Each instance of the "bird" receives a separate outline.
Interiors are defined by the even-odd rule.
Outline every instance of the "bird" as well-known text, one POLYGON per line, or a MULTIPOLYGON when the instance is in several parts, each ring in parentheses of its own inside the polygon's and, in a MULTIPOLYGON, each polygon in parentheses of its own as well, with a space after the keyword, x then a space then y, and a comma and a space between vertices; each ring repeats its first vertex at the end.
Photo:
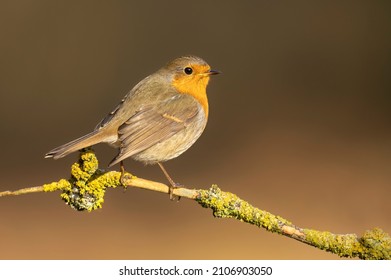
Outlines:
POLYGON ((56 148, 46 153, 45 158, 59 159, 71 153, 99 143, 106 143, 118 149, 118 153, 107 167, 120 163, 122 174, 124 174, 123 161, 128 157, 147 165, 158 164, 170 184, 170 199, 174 188, 178 186, 165 169, 162 163, 179 156, 193 145, 203 132, 207 123, 209 111, 208 97, 206 91, 211 76, 222 72, 213 70, 205 60, 197 56, 189 55, 179 57, 169 62, 164 66, 135 85, 106 117, 101 120, 92 132, 56 148))

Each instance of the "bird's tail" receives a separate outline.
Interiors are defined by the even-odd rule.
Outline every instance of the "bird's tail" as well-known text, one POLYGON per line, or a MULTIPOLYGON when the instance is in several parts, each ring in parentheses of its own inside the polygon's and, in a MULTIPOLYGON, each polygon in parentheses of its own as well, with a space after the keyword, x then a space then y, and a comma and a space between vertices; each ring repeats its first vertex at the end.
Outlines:
POLYGON ((45 158, 51 158, 51 157, 55 159, 61 158, 69 154, 79 150, 96 144, 101 142, 105 142, 101 130, 96 130, 94 131, 81 137, 63 145, 56 148, 48 152, 45 156, 45 158))

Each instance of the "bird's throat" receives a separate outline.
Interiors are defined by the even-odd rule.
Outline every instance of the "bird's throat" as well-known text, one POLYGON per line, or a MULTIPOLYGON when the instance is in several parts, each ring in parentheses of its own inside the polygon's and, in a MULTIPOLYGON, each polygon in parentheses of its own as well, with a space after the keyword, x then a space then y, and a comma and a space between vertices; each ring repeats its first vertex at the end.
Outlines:
POLYGON ((177 91, 181 94, 188 94, 192 96, 200 103, 204 110, 207 118, 208 116, 208 100, 206 92, 206 88, 208 84, 209 80, 209 76, 202 76, 204 77, 200 77, 197 79, 174 79, 173 83, 172 84, 177 91))

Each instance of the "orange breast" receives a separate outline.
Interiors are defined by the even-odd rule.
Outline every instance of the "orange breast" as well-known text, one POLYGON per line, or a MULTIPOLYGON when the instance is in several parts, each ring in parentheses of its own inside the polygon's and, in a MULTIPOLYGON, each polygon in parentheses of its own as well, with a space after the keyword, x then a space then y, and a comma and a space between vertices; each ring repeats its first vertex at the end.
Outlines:
POLYGON ((206 118, 208 115, 208 101, 206 92, 206 88, 208 84, 209 80, 209 75, 201 74, 198 74, 190 76, 184 76, 182 75, 175 77, 172 83, 173 87, 181 94, 188 94, 194 97, 202 106, 206 114, 206 118))

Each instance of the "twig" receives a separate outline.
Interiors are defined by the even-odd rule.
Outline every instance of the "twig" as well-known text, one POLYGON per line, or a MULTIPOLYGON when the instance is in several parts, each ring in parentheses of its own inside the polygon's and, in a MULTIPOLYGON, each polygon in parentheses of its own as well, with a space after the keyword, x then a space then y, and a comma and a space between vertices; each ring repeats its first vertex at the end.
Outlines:
MULTIPOLYGON (((285 219, 254 207, 234 194, 222 191, 215 185, 208 190, 193 189, 182 187, 174 189, 173 194, 179 197, 183 197, 194 200, 204 207, 212 209, 214 217, 225 218, 232 218, 255 225, 268 231, 280 234, 317 248, 336 254, 341 257, 357 257, 361 259, 391 259, 391 237, 379 228, 368 230, 361 238, 354 234, 336 234, 298 227, 289 221, 285 219)), ((110 187, 115 188, 119 186, 125 187, 136 187, 169 194, 169 187, 165 184, 136 177, 126 172, 121 179, 121 173, 114 171, 106 171, 98 169, 98 161, 92 150, 81 151, 79 162, 72 164, 71 178, 67 180, 63 179, 52 183, 30 188, 26 188, 15 191, 8 191, 0 192, 0 197, 39 192, 61 191, 61 198, 74 209, 91 211, 102 207, 103 200, 106 189, 110 187)))
POLYGON ((0 197, 5 196, 14 196, 31 193, 41 192, 45 191, 44 190, 43 186, 35 186, 37 187, 32 187, 20 189, 15 191, 6 191, 0 192, 0 197))

